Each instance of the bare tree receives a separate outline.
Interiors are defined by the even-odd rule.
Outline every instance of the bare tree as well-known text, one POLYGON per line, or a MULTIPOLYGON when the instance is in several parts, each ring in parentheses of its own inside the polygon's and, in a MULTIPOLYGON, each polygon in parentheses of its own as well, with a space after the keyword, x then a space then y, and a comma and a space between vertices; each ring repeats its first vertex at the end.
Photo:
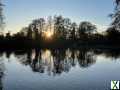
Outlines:
POLYGON ((109 15, 112 17, 113 20, 112 25, 113 28, 114 26, 115 30, 120 30, 120 0, 115 0, 115 6, 116 4, 115 9, 115 10, 113 14, 109 15))

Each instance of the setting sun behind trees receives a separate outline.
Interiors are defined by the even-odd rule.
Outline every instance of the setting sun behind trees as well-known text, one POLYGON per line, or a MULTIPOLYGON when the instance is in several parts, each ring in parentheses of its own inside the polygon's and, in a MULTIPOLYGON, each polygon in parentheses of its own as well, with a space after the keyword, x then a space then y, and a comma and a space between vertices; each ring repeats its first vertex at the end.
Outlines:
POLYGON ((51 31, 46 31, 45 34, 45 36, 47 39, 52 38, 53 34, 53 32, 51 31))

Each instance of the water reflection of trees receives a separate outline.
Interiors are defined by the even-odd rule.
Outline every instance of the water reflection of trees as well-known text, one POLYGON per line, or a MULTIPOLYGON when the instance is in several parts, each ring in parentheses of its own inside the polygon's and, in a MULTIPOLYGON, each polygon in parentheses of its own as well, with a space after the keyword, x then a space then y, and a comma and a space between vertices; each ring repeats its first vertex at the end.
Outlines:
POLYGON ((96 60, 94 56, 94 53, 91 51, 87 52, 89 51, 85 50, 87 51, 83 50, 74 50, 70 49, 66 50, 64 49, 60 50, 59 49, 55 50, 35 50, 27 51, 27 53, 22 55, 21 53, 21 55, 17 52, 15 52, 15 57, 17 57, 17 58, 23 65, 27 65, 27 66, 29 65, 31 67, 32 71, 42 73, 47 73, 49 75, 58 75, 64 72, 69 72, 73 66, 74 68, 78 63, 79 65, 79 66, 84 68, 88 67, 94 63, 95 63, 96 60))
POLYGON ((88 67, 97 61, 96 60, 94 53, 92 52, 94 51, 87 51, 89 52, 85 51, 81 51, 83 52, 79 52, 78 57, 78 61, 80 66, 84 68, 88 67))
POLYGON ((120 50, 118 49, 108 49, 110 50, 106 49, 104 50, 96 49, 95 51, 94 49, 94 54, 98 55, 102 54, 103 55, 107 58, 113 58, 113 60, 115 60, 119 58, 120 58, 120 50))
MULTIPOLYGON (((109 49, 81 49, 77 50, 73 49, 69 49, 65 50, 66 49, 58 50, 60 49, 50 50, 41 50, 37 49, 39 50, 30 50, 26 51, 22 50, 12 51, 6 51, 6 58, 10 59, 11 54, 15 56, 18 61, 22 64, 31 68, 33 72, 46 73, 49 75, 59 75, 64 72, 69 72, 70 70, 78 65, 81 67, 79 68, 88 68, 96 62, 96 57, 100 55, 105 56, 105 58, 112 58, 112 60, 120 60, 117 58, 120 58, 120 51, 118 48, 117 50, 111 49, 107 50, 109 49)), ((2 57, 4 52, 3 50, 0 54, 0 57, 2 57)), ((0 66, 2 66, 1 64, 0 66)), ((1 68, 0 70, 1 71, 1 68)), ((0 74, 1 76, 1 73, 0 74)))
MULTIPOLYGON (((77 50, 73 49, 66 49, 68 50, 62 49, 63 50, 59 49, 47 50, 43 50, 35 49, 37 50, 20 51, 14 51, 14 54, 17 59, 22 64, 26 66, 29 66, 33 72, 45 73, 49 75, 59 75, 64 72, 68 73, 71 69, 72 68, 76 67, 78 64, 80 68, 85 68, 89 67, 94 64, 95 64, 96 60, 96 57, 102 54, 103 55, 107 57, 114 58, 119 58, 120 54, 119 50, 106 50, 94 49, 96 50, 90 49, 81 49, 77 50)), ((9 58, 10 52, 5 53, 9 55, 5 55, 9 58)))
POLYGON ((5 68, 3 60, 3 53, 0 53, 0 90, 3 90, 3 80, 5 68))

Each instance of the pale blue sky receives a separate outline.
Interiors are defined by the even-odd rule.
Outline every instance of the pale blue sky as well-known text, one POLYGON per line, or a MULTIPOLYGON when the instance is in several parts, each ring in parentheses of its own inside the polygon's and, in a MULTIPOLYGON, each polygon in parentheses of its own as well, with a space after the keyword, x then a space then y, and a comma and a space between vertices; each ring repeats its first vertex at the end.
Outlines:
POLYGON ((114 8, 113 0, 5 0, 3 1, 6 6, 4 8, 4 12, 6 24, 6 30, 9 30, 13 32, 19 31, 21 28, 29 24, 32 20, 36 18, 49 16, 52 15, 52 16, 57 15, 62 15, 65 17, 71 18, 72 21, 80 22, 83 21, 89 21, 97 24, 99 29, 104 28, 111 23, 111 19, 108 16, 109 14, 113 12, 114 8))

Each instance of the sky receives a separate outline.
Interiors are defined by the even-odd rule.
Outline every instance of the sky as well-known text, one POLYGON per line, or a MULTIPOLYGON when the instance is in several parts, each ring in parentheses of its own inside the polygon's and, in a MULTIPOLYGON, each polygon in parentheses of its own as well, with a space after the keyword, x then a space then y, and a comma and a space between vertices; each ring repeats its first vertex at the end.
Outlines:
POLYGON ((5 24, 6 22, 5 32, 10 31, 13 33, 15 33, 21 29, 21 28, 27 26, 33 19, 42 18, 40 17, 46 18, 47 16, 62 15, 62 16, 70 18, 73 21, 77 22, 78 24, 82 21, 88 21, 92 22, 92 23, 97 25, 99 31, 101 31, 103 30, 110 25, 110 24, 112 20, 107 16, 110 14, 114 11, 114 6, 113 1, 115 0, 3 0, 4 5, 5 4, 3 13, 5 17, 5 24))

